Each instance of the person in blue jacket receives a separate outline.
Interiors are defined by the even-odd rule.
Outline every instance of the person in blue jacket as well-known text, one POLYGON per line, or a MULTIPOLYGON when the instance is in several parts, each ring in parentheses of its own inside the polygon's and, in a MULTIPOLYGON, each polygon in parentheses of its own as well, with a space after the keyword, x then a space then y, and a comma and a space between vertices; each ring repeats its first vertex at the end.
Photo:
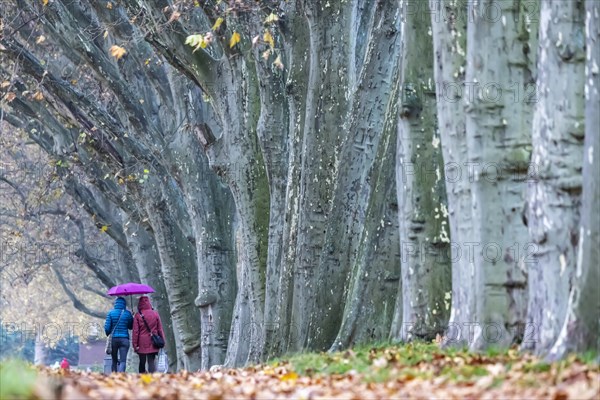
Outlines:
POLYGON ((130 344, 128 330, 133 329, 133 317, 130 311, 126 309, 126 300, 122 297, 118 297, 115 301, 113 309, 108 314, 105 322, 104 329, 107 336, 112 333, 112 372, 125 372, 126 366, 126 359, 130 344))

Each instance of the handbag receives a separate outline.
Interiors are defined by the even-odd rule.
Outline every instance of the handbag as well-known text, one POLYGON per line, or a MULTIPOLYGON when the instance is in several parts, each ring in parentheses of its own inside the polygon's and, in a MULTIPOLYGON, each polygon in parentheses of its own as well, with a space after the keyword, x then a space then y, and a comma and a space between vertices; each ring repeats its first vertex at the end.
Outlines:
POLYGON ((159 352, 157 360, 157 372, 165 373, 168 372, 168 357, 164 349, 160 349, 159 352))
POLYGON ((155 347, 160 349, 164 347, 165 345, 164 339, 158 334, 153 334, 151 330, 142 313, 140 311, 140 314, 145 325, 151 335, 151 339, 154 346, 155 347))
POLYGON ((105 352, 107 355, 111 355, 112 353, 112 335, 122 316, 124 310, 122 310, 120 314, 116 324, 113 327, 111 331, 111 332, 107 338, 107 344, 106 342, 105 352))

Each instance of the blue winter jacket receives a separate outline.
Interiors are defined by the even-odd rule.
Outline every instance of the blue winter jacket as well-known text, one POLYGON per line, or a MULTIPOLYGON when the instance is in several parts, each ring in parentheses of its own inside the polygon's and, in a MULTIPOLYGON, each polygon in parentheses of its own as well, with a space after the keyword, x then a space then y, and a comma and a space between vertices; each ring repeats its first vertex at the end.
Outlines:
POLYGON ((129 338, 129 332, 127 331, 133 329, 133 317, 130 311, 126 309, 126 299, 119 297, 115 300, 114 307, 108 314, 105 322, 104 329, 107 336, 111 333, 114 326, 113 338, 129 338), (121 311, 123 311, 122 316, 121 311), (121 317, 119 321, 120 314, 121 317))

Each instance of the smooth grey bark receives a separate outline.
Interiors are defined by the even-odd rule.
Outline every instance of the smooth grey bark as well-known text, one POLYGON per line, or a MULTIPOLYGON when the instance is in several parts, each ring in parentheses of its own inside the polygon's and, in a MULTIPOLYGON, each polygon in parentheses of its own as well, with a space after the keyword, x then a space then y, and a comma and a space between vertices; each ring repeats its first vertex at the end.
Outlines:
MULTIPOLYGON (((337 336, 329 351, 334 351, 358 344, 386 340, 389 335, 389 329, 396 314, 395 310, 399 310, 396 304, 396 299, 401 297, 398 293, 401 286, 399 262, 400 253, 399 242, 398 211, 394 176, 396 129, 395 119, 390 117, 384 129, 378 151, 378 170, 372 171, 373 193, 365 218, 365 226, 355 258, 348 291, 346 297, 343 319, 337 336)), ((389 102, 396 105, 397 95, 392 95, 389 102)), ((398 87, 394 90, 397 94, 398 87)))
MULTIPOLYGON (((236 274, 238 285, 238 290, 235 301, 231 324, 231 330, 229 338, 229 344, 224 365, 228 367, 234 367, 240 365, 244 365, 247 361, 251 343, 249 338, 257 338, 257 332, 261 327, 253 323, 249 305, 248 304, 251 298, 250 289, 250 285, 248 284, 247 267, 243 265, 244 259, 237 257, 236 274)), ((236 254, 243 252, 242 245, 241 230, 237 221, 240 217, 236 215, 236 254)))
POLYGON ((431 19, 434 55, 434 74, 436 85, 436 99, 438 126, 444 163, 445 186, 448 206, 440 211, 448 216, 450 235, 450 252, 452 264, 452 298, 444 299, 444 303, 451 301, 449 328, 446 333, 446 344, 461 346, 468 345, 469 338, 464 329, 464 324, 473 322, 475 310, 475 296, 472 290, 475 284, 474 266, 468 255, 467 243, 473 242, 472 209, 471 190, 464 164, 467 159, 466 130, 464 103, 464 90, 466 59, 467 21, 465 4, 451 0, 438 0, 430 5, 435 12, 431 14, 431 19), (447 18, 440 17, 447 14, 447 18))
MULTIPOLYGON (((221 138, 222 142, 215 142, 209 149, 208 154, 210 163, 222 169, 230 186, 239 216, 239 225, 238 268, 243 268, 238 275, 246 284, 246 295, 249 301, 244 301, 238 296, 235 307, 247 308, 253 325, 237 326, 244 334, 241 339, 247 342, 247 354, 237 354, 231 357, 244 360, 243 363, 259 361, 264 347, 263 330, 265 287, 265 274, 267 254, 267 244, 269 205, 269 189, 264 165, 256 135, 256 124, 258 113, 256 89, 257 81, 251 65, 246 65, 244 60, 234 71, 241 74, 240 78, 245 89, 241 99, 234 99, 235 87, 231 85, 225 89, 229 94, 227 101, 231 113, 224 120, 224 133, 221 138), (233 164, 228 157, 236 160, 233 164)), ((244 350, 233 345, 228 347, 228 352, 238 353, 244 350)))
MULTIPOLYGON (((209 167, 208 161, 191 129, 180 129, 174 137, 169 147, 169 154, 164 155, 171 160, 173 171, 184 193, 186 206, 189 213, 196 245, 198 293, 194 304, 200 309, 202 337, 201 341, 202 363, 201 368, 206 371, 213 365, 223 364, 225 360, 236 291, 235 261, 233 247, 233 216, 235 211, 233 200, 229 191, 209 167)), ((189 115, 190 121, 198 116, 189 115)), ((201 109, 197 109, 195 114, 201 114, 201 109)))
POLYGON ((579 238, 576 267, 565 317, 561 330, 556 341, 548 354, 549 359, 554 360, 565 357, 570 352, 598 351, 600 347, 600 293, 597 288, 600 283, 600 246, 600 187, 597 175, 600 170, 600 158, 598 152, 600 148, 600 80, 599 76, 600 54, 600 3, 588 0, 586 4, 586 15, 585 19, 586 35, 585 93, 585 134, 583 154, 583 186, 579 238))
POLYGON ((519 92, 526 93, 535 71, 527 23, 521 13, 525 12, 520 3, 483 1, 480 6, 484 9, 497 6, 503 17, 494 22, 486 13, 476 13, 467 23, 467 52, 466 81, 469 85, 465 104, 468 157, 467 173, 471 188, 473 236, 473 253, 475 305, 474 321, 476 325, 475 335, 470 347, 477 350, 491 346, 509 346, 518 337, 518 329, 524 325, 526 310, 526 257, 522 253, 528 249, 529 236, 521 216, 526 193, 525 177, 530 157, 531 104, 534 100, 528 97, 518 98, 519 92), (516 91, 513 96, 507 95, 510 90, 516 91))
MULTIPOLYGON (((283 41, 285 71, 291 69, 284 87, 280 84, 278 72, 255 55, 254 60, 217 42, 207 51, 199 50, 194 57, 171 37, 163 38, 151 33, 150 40, 175 65, 208 91, 219 122, 220 133, 215 135, 202 131, 199 137, 206 147, 211 166, 224 176, 233 193, 239 217, 240 258, 238 275, 246 284, 239 290, 248 290, 247 297, 238 297, 227 360, 254 360, 260 354, 272 354, 273 349, 300 350, 307 348, 328 348, 337 334, 342 317, 344 291, 351 280, 351 265, 358 249, 369 198, 369 189, 354 195, 353 191, 369 178, 363 171, 380 160, 374 161, 382 128, 375 127, 365 135, 360 129, 369 129, 357 118, 357 132, 350 132, 350 140, 338 131, 349 112, 373 113, 373 121, 383 121, 386 112, 375 103, 366 103, 364 110, 351 105, 356 88, 351 89, 343 72, 352 65, 359 77, 367 62, 366 54, 372 53, 371 72, 385 65, 380 55, 390 51, 373 47, 380 38, 394 38, 396 31, 373 25, 382 19, 360 14, 351 15, 358 5, 336 4, 326 7, 290 2, 285 9, 297 11, 290 18, 290 25, 303 27, 294 34, 285 27, 276 30, 278 39, 283 41), (350 50, 337 33, 356 34, 350 29, 352 17, 363 33, 356 36, 357 49, 350 50), (343 158, 334 155, 340 151, 354 158, 357 164, 352 170, 342 171, 343 158), (239 336, 241 322, 249 312, 253 324, 247 335, 239 336), (364 135, 363 150, 353 147, 354 135, 364 135), (276 344, 265 347, 265 337, 282 337, 276 344), (282 196, 281 176, 287 176, 286 196, 282 196), (308 47, 291 38, 308 37, 308 47), (271 129, 278 124, 289 127, 289 132, 271 129), (238 342, 240 337, 250 341, 248 350, 238 342), (287 101, 287 111, 272 104, 287 101), (273 79, 267 82, 264 72, 269 70, 273 79), (336 207, 334 197, 348 206, 336 207), (276 226, 284 214, 284 227, 276 226), (329 292, 319 291, 320 287, 329 287, 329 292), (288 160, 287 166, 277 165, 288 160), (285 261, 277 266, 279 258, 285 261)), ((384 105, 388 95, 383 88, 396 81, 392 79, 379 89, 371 88, 371 93, 379 95, 384 105)), ((396 4, 378 3, 379 10, 395 16, 396 4)), ((205 16, 199 15, 195 29, 206 27, 205 16)), ((363 91, 368 94, 369 82, 365 79, 363 91)), ((344 132, 351 128, 347 123, 344 132)))
MULTIPOLYGON (((204 146, 210 165, 229 184, 239 215, 240 239, 243 243, 238 254, 238 265, 244 269, 243 273, 249 289, 246 293, 250 301, 236 301, 234 308, 247 308, 238 312, 245 314, 249 312, 254 323, 253 328, 236 326, 241 320, 234 317, 226 359, 243 360, 239 363, 256 362, 260 359, 264 345, 263 333, 265 272, 268 252, 269 200, 269 186, 263 157, 257 135, 257 122, 260 117, 260 106, 255 61, 249 54, 242 56, 237 50, 215 44, 211 50, 217 49, 214 57, 200 51, 194 55, 182 45, 186 37, 160 37, 150 34, 149 40, 160 51, 165 52, 166 56, 179 69, 194 80, 211 98, 215 113, 214 125, 197 129, 198 138, 204 146), (239 340, 231 340, 241 328, 247 331, 239 340), (179 57, 187 62, 180 62, 179 57), (218 126, 218 131, 211 128, 218 126)), ((211 29, 204 16, 200 15, 194 22, 207 23, 206 29, 211 29)))
MULTIPOLYGON (((395 120, 398 95, 399 62, 402 37, 400 30, 400 11, 395 3, 380 2, 372 6, 370 18, 364 25, 369 27, 364 39, 364 53, 360 48, 354 49, 354 57, 360 58, 355 85, 348 81, 341 82, 347 93, 348 102, 345 110, 339 110, 344 120, 339 148, 331 154, 335 163, 335 184, 330 201, 324 246, 321 250, 315 284, 323 289, 318 290, 315 297, 316 308, 311 316, 312 325, 320 325, 308 343, 309 348, 319 349, 339 347, 340 340, 346 345, 365 339, 369 327, 358 324, 357 314, 361 308, 368 308, 374 313, 370 316, 374 320, 387 321, 380 329, 379 336, 388 336, 384 332, 389 325, 391 304, 389 300, 383 301, 382 293, 365 292, 371 280, 381 278, 396 260, 394 246, 381 248, 381 257, 376 265, 367 261, 377 242, 388 202, 389 188, 394 183, 386 180, 391 172, 382 170, 389 156, 389 146, 395 120), (368 305, 374 300, 378 303, 376 307, 368 305)), ((348 71, 355 62, 347 43, 339 54, 346 59, 343 71, 348 71)), ((338 22, 338 28, 351 30, 351 14, 338 22)), ((332 98, 328 101, 343 105, 339 99, 332 98)), ((381 241, 379 245, 390 245, 389 241, 381 241)), ((380 288, 389 288, 383 283, 380 288)), ((351 11, 347 5, 345 12, 351 11)))
POLYGON ((541 1, 537 90, 537 102, 534 115, 532 140, 533 149, 528 198, 528 222, 530 237, 535 247, 535 261, 529 265, 529 280, 528 328, 523 346, 540 354, 547 353, 556 340, 566 316, 570 289, 577 261, 582 181, 581 173, 584 132, 584 108, 585 12, 583 2, 541 1))
POLYGON ((173 212, 173 202, 178 199, 173 199, 174 187, 166 188, 159 185, 158 179, 154 178, 148 182, 146 210, 153 232, 161 262, 161 268, 173 323, 173 330, 179 338, 182 352, 178 353, 184 368, 188 370, 196 370, 201 368, 200 329, 200 314, 194 305, 194 297, 198 290, 195 267, 196 257, 195 250, 184 233, 174 221, 173 212))
POLYGON ((345 277, 337 270, 340 254, 328 238, 330 226, 336 223, 331 214, 339 161, 334 157, 343 139, 339 131, 344 119, 348 104, 345 95, 347 89, 348 47, 342 38, 348 31, 349 12, 346 5, 333 2, 329 8, 306 3, 298 8, 308 27, 308 40, 304 61, 307 75, 301 87, 305 87, 302 131, 300 140, 298 164, 293 166, 299 170, 296 215, 292 216, 295 227, 295 252, 290 269, 293 277, 289 324, 293 331, 289 336, 288 351, 299 351, 305 348, 315 348, 326 350, 334 339, 341 315, 339 285, 345 283, 345 277), (332 300, 331 291, 336 299, 332 300))
MULTIPOLYGON (((296 247, 298 222, 300 181, 302 170, 296 166, 300 165, 302 158, 303 131, 305 116, 306 93, 308 81, 308 69, 306 65, 309 50, 307 45, 292 45, 291 43, 309 43, 308 25, 301 10, 292 2, 286 11, 290 14, 290 28, 284 43, 284 53, 288 70, 285 83, 288 120, 280 123, 287 126, 287 135, 284 139, 287 147, 287 164, 283 202, 283 221, 280 238, 269 239, 269 255, 268 259, 265 306, 265 342, 264 357, 268 358, 286 352, 290 342, 295 342, 298 328, 290 323, 293 296, 294 264, 296 257, 296 247)), ((272 204, 276 207, 276 198, 272 204)))
POLYGON ((398 198, 402 287, 398 295, 402 297, 402 308, 396 310, 395 319, 401 321, 400 327, 396 324, 392 339, 402 341, 418 339, 431 340, 444 331, 450 314, 446 298, 451 292, 451 275, 447 215, 443 212, 446 208, 443 163, 436 118, 435 97, 435 86, 433 78, 433 52, 431 39, 427 32, 431 29, 431 22, 405 7, 402 37, 404 45, 402 53, 401 98, 398 125, 396 172, 396 185, 398 198))

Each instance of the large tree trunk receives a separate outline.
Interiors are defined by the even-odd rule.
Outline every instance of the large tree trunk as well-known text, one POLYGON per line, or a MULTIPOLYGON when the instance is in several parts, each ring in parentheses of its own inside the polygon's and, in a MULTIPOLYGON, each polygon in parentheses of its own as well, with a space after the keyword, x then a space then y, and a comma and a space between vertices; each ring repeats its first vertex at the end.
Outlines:
MULTIPOLYGON (((389 336, 389 329, 396 314, 401 308, 397 307, 395 298, 401 298, 400 292, 401 288, 399 261, 400 256, 398 216, 397 209, 397 197, 394 183, 395 167, 396 125, 391 122, 384 129, 378 156, 378 170, 373 171, 372 190, 373 194, 366 213, 364 229, 353 265, 349 288, 346 296, 343 319, 337 336, 329 351, 338 350, 361 343, 386 340, 389 336)), ((394 98, 390 104, 397 103, 394 98)))
POLYGON ((340 249, 328 239, 331 227, 337 223, 333 214, 335 184, 338 177, 338 162, 336 155, 344 138, 339 134, 347 109, 347 95, 348 86, 347 75, 339 72, 348 69, 348 47, 346 42, 340 39, 349 33, 348 26, 350 14, 346 6, 338 3, 332 3, 330 8, 308 3, 298 10, 304 15, 308 30, 308 47, 305 54, 305 66, 308 75, 305 79, 304 120, 300 142, 300 158, 294 168, 299 168, 298 208, 293 218, 297 219, 294 235, 296 244, 292 267, 293 282, 290 325, 294 332, 289 337, 288 351, 299 351, 307 347, 326 350, 335 338, 341 317, 341 295, 346 281, 347 259, 339 253, 351 250, 352 244, 344 240, 344 248, 340 249))
POLYGON ((436 88, 437 117, 444 163, 444 173, 448 207, 440 211, 448 214, 451 241, 450 252, 452 264, 452 290, 451 299, 444 296, 444 304, 451 300, 451 307, 449 327, 446 333, 447 344, 460 346, 468 344, 469 340, 465 324, 471 324, 475 314, 475 295, 472 289, 475 284, 474 265, 467 246, 473 241, 472 210, 471 189, 464 164, 467 159, 466 132, 464 104, 464 87, 466 59, 466 8, 464 3, 451 0, 437 0, 432 6, 431 20, 434 52, 434 73, 436 88), (448 18, 440 18, 444 14, 448 18))
POLYGON ((479 349, 489 346, 508 346, 518 337, 518 330, 525 323, 526 303, 526 271, 522 251, 527 251, 528 231, 521 218, 526 191, 525 177, 530 157, 531 98, 518 98, 518 93, 525 93, 532 82, 533 62, 527 23, 524 17, 525 10, 519 2, 496 2, 489 0, 477 5, 477 10, 497 9, 502 18, 493 21, 491 13, 476 12, 467 24, 467 59, 466 76, 467 88, 466 111, 466 132, 468 152, 467 176, 471 184, 473 239, 475 243, 473 250, 475 306, 474 322, 476 322, 475 336, 470 348, 479 349), (514 91, 512 96, 505 92, 514 91))
POLYGON ((585 57, 584 6, 582 1, 552 1, 546 0, 541 3, 537 92, 538 97, 533 120, 533 153, 530 174, 532 180, 529 185, 528 210, 528 225, 535 252, 535 261, 529 265, 529 298, 528 321, 524 346, 542 354, 547 352, 556 341, 566 314, 570 290, 577 259, 577 247, 579 240, 579 217, 582 183, 581 174, 584 131, 584 63, 585 57))
POLYGON ((583 156, 583 187, 578 249, 576 268, 564 322, 559 335, 549 354, 549 358, 553 360, 564 357, 571 352, 597 351, 600 347, 600 293, 597 286, 600 281, 600 217, 600 186, 598 180, 598 171, 600 171, 600 157, 598 153, 600 148, 600 83, 598 66, 600 61, 600 3, 592 0, 586 0, 586 36, 585 99, 585 136, 583 156))
MULTIPOLYGON (((206 143, 211 166, 223 174, 231 187, 239 217, 240 252, 238 282, 245 295, 238 294, 227 360, 256 360, 257 356, 289 350, 295 351, 310 348, 327 349, 333 341, 342 321, 343 299, 351 279, 351 265, 363 238, 377 233, 362 230, 370 201, 384 201, 385 195, 372 199, 369 170, 377 171, 382 158, 377 156, 385 119, 392 114, 390 89, 396 82, 394 71, 386 65, 387 55, 394 57, 400 53, 389 50, 388 42, 397 40, 397 30, 386 18, 397 13, 395 4, 381 2, 368 18, 357 11, 358 3, 352 5, 336 4, 326 7, 289 5, 297 13, 290 15, 291 25, 303 27, 296 33, 300 37, 308 37, 309 48, 302 47, 301 41, 291 39, 283 46, 289 59, 290 76, 284 88, 275 71, 267 69, 255 50, 256 61, 236 55, 227 59, 209 59, 226 78, 220 78, 215 88, 209 88, 222 129, 220 136, 201 133, 201 140, 206 143), (350 28, 352 17, 361 28, 364 42, 351 51, 341 38, 347 33, 355 35, 350 28), (359 85, 365 100, 370 94, 377 100, 351 105, 359 85), (353 86, 341 71, 353 69, 361 80, 354 75, 353 86), (241 337, 241 325, 248 315, 252 324, 241 337), (287 176, 286 197, 282 193, 282 176, 287 176), (265 348, 264 341, 277 336, 278 340, 265 348), (268 123, 285 128, 275 132, 268 123), (357 116, 371 114, 367 122, 357 116), (347 159, 353 159, 352 166, 342 163, 347 159), (287 112, 277 104, 288 104, 287 112), (241 345, 240 337, 250 343, 241 345), (249 355, 240 354, 244 347, 249 355), (269 210, 269 222, 264 218, 269 210), (381 69, 383 77, 376 76, 381 69)), ((190 67, 198 61, 190 60, 190 65, 178 64, 181 69, 202 82, 210 71, 190 67)), ((178 47, 156 44, 165 51, 179 51, 178 47)), ((231 51, 217 46, 224 54, 231 51)))
POLYGON ((176 367, 183 368, 183 363, 177 364, 181 359, 178 353, 182 350, 182 346, 175 346, 179 339, 173 329, 168 298, 161 270, 160 258, 154 238, 151 232, 148 231, 149 227, 144 227, 137 223, 130 221, 125 221, 124 230, 138 272, 140 277, 140 282, 149 285, 155 289, 155 294, 151 294, 152 305, 159 313, 165 334, 165 350, 169 356, 170 369, 172 370, 176 367))
MULTIPOLYGON (((372 27, 367 37, 363 38, 364 49, 348 49, 346 69, 355 69, 356 56, 364 61, 351 82, 352 74, 343 83, 349 99, 342 140, 336 141, 340 155, 333 154, 337 181, 330 201, 324 246, 320 250, 317 279, 314 283, 317 288, 316 307, 311 316, 312 326, 319 326, 308 345, 317 349, 345 347, 353 343, 366 341, 371 337, 385 338, 393 310, 395 289, 388 277, 396 276, 397 246, 381 236, 393 223, 386 219, 390 214, 390 199, 393 189, 393 145, 395 137, 395 119, 398 95, 397 83, 401 42, 399 11, 393 4, 380 2, 372 5, 366 21, 357 21, 360 15, 349 14, 342 24, 346 29, 367 23, 372 27), (375 248, 380 251, 377 264, 371 263, 375 248), (376 332, 375 325, 361 325, 369 320, 381 324, 376 332), (376 294, 371 291, 375 286, 382 290, 376 294)), ((329 100, 340 104, 339 96, 329 100)), ((333 91, 330 95, 341 95, 333 91)))
POLYGON ((239 325, 242 320, 234 315, 230 337, 236 332, 243 334, 239 341, 235 340, 229 344, 227 359, 241 360, 242 364, 259 361, 264 347, 264 310, 266 267, 268 248, 269 209, 270 205, 269 188, 265 167, 257 137, 256 126, 259 111, 256 75, 251 62, 247 60, 236 60, 228 71, 234 83, 239 78, 243 90, 238 97, 234 86, 226 85, 224 89, 229 96, 222 101, 227 104, 228 113, 221 121, 224 127, 222 137, 208 148, 208 156, 212 167, 223 172, 232 192, 239 218, 238 274, 238 282, 240 290, 244 290, 247 301, 238 295, 234 313, 248 314, 253 325, 239 325))
POLYGON ((343 311, 341 321, 337 322, 337 335, 329 351, 337 350, 359 343, 387 339, 393 318, 399 279, 399 249, 397 207, 394 175, 397 110, 400 93, 399 80, 402 43, 401 14, 396 4, 392 2, 380 3, 363 15, 357 12, 362 2, 355 2, 351 22, 354 35, 360 36, 360 30, 367 26, 373 26, 367 37, 354 37, 356 48, 351 49, 348 87, 352 101, 345 129, 348 139, 344 142, 339 160, 339 176, 330 225, 326 249, 339 248, 343 255, 333 267, 325 265, 323 271, 334 270, 340 280, 336 287, 331 280, 319 281, 330 302, 334 300, 336 290, 343 290, 344 298, 337 300, 342 308, 331 308, 321 317, 332 318, 329 313, 343 311), (348 243, 350 247, 343 252, 343 243, 348 243))
POLYGON ((431 39, 427 32, 431 30, 430 21, 404 7, 405 18, 402 37, 404 44, 402 56, 402 92, 397 144, 396 180, 399 209, 402 288, 399 293, 402 297, 402 309, 396 310, 402 322, 399 331, 395 332, 394 339, 405 341, 416 339, 431 340, 444 331, 449 317, 449 304, 445 305, 445 299, 451 292, 451 275, 449 251, 449 228, 447 224, 445 187, 440 142, 437 129, 433 72, 433 53, 431 39))
MULTIPOLYGON (((295 343, 298 332, 297 326, 291 324, 291 307, 293 299, 294 265, 296 258, 296 245, 298 237, 298 216, 300 204, 300 180, 302 175, 303 143, 306 96, 308 81, 308 69, 306 65, 308 55, 309 29, 302 11, 292 3, 287 11, 290 15, 290 30, 286 37, 293 45, 285 44, 285 57, 289 70, 285 84, 285 93, 282 89, 276 90, 280 97, 286 100, 288 120, 280 123, 287 131, 287 136, 282 137, 284 144, 281 148, 287 158, 284 193, 282 201, 283 211, 280 229, 271 225, 270 231, 265 304, 265 345, 264 354, 266 358, 287 352, 289 343, 295 343), (277 230, 281 230, 280 238, 270 236, 277 230)), ((272 211, 271 221, 278 215, 277 192, 272 191, 272 211)), ((278 183, 275 179, 271 179, 271 186, 278 183)))
POLYGON ((161 270, 169 303, 174 332, 180 341, 182 353, 178 351, 178 357, 186 370, 196 370, 201 368, 200 329, 200 314, 194 305, 194 298, 197 291, 196 266, 196 255, 194 249, 186 236, 177 224, 173 212, 171 193, 173 189, 165 188, 161 190, 157 179, 149 179, 148 186, 159 186, 153 195, 148 192, 148 199, 145 207, 154 235, 161 264, 161 270))
MULTIPOLYGON (((167 157, 172 160, 173 174, 177 177, 185 196, 186 207, 189 212, 196 245, 198 280, 198 295, 195 300, 195 304, 200 310, 202 338, 201 342, 202 362, 202 369, 207 370, 213 365, 219 365, 224 363, 227 349, 236 291, 233 227, 234 204, 229 190, 221 184, 220 180, 209 167, 207 158, 200 147, 197 138, 188 129, 181 129, 171 143, 167 157)), ((201 114, 200 109, 195 112, 201 114)))

